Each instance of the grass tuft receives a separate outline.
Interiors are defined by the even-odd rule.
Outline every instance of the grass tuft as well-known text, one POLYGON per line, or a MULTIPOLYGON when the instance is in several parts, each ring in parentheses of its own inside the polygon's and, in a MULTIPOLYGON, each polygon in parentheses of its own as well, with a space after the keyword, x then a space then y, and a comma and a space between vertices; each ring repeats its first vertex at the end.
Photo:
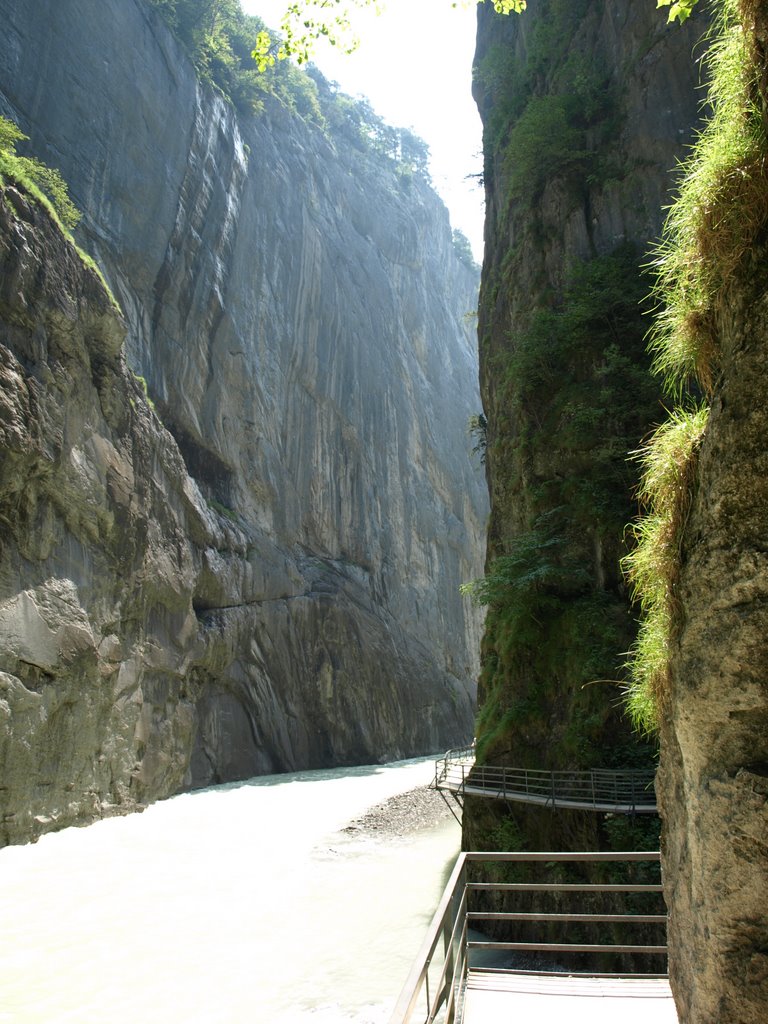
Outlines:
POLYGON ((765 127, 756 102, 755 69, 750 57, 749 40, 739 19, 736 0, 723 0, 716 35, 706 59, 712 76, 709 97, 714 112, 700 135, 690 160, 683 167, 683 178, 653 262, 657 275, 655 294, 661 308, 651 335, 651 349, 655 358, 654 369, 664 376, 672 392, 679 395, 694 382, 710 397, 720 371, 716 326, 721 303, 734 277, 749 259, 755 241, 768 223, 768 163, 766 159, 765 127))
POLYGON ((633 526, 635 546, 622 564, 642 611, 642 618, 637 638, 630 651, 627 665, 630 681, 627 692, 628 710, 636 728, 645 733, 654 733, 667 690, 670 644, 681 618, 677 595, 680 561, 680 546, 694 491, 697 457, 708 422, 709 410, 707 405, 685 411, 677 410, 655 433, 645 448, 638 454, 644 470, 638 495, 649 512, 633 526))
POLYGON ((13 121, 0 115, 0 186, 9 181, 20 187, 33 201, 44 208, 61 233, 75 249, 82 263, 97 276, 105 291, 114 310, 122 316, 122 311, 96 262, 74 240, 72 232, 82 216, 70 199, 67 185, 58 170, 51 168, 34 158, 20 156, 14 151, 17 143, 28 139, 13 121))
MULTIPOLYGON (((768 140, 760 106, 761 72, 752 0, 720 0, 717 6, 719 16, 707 59, 711 77, 709 97, 713 113, 683 171, 683 178, 654 259, 657 281, 654 293, 661 309, 649 339, 655 367, 677 399, 696 390, 711 401, 720 377, 720 327, 733 287, 758 278, 752 265, 756 244, 768 229, 768 140)), ((682 537, 695 486, 697 456, 708 421, 707 407, 677 410, 640 455, 645 469, 640 495, 648 513, 632 528, 638 547, 622 562, 643 614, 639 635, 629 654, 628 709, 638 729, 655 732, 668 690, 670 651, 681 617, 677 594, 682 537)))

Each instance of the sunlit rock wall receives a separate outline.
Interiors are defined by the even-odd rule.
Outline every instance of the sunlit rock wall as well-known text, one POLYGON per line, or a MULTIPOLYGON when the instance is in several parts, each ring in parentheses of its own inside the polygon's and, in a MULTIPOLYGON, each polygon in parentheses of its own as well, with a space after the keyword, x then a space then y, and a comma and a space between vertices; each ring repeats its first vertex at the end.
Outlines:
MULTIPOLYGON (((477 276, 454 255, 447 212, 429 186, 345 150, 274 103, 248 124, 238 120, 228 102, 198 82, 187 57, 160 20, 139 0, 0 0, 0 112, 13 117, 31 138, 28 151, 60 168, 84 217, 77 236, 99 262, 125 314, 127 362, 145 381, 157 412, 148 441, 126 440, 132 454, 116 468, 104 454, 105 427, 85 411, 86 383, 44 392, 69 426, 47 458, 57 482, 23 521, 9 504, 31 501, 19 476, 5 496, 8 532, 0 570, 0 666, 8 680, 1 792, 10 840, 191 786, 303 766, 370 761, 428 752, 470 737, 479 622, 457 587, 481 572, 486 503, 482 474, 470 459, 466 423, 479 408, 473 321, 477 276), (57 748, 50 717, 24 718, 25 701, 64 701, 72 728, 85 713, 79 679, 62 661, 29 654, 27 630, 34 619, 57 636, 77 623, 103 687, 89 700, 91 732, 51 756, 45 773, 36 750, 57 748), (162 491, 161 507, 131 512, 146 489, 162 491), (77 798, 81 763, 89 764, 89 806, 77 798), (104 529, 120 554, 106 559, 104 529)), ((27 337, 28 354, 14 353, 29 375, 49 384, 62 367, 27 337)), ((28 299, 11 285, 3 319, 18 319, 28 299)), ((44 278, 48 250, 33 246, 44 278)), ((58 303, 55 290, 38 300, 42 308, 58 303)), ((144 406, 140 388, 132 388, 131 407, 144 406)))

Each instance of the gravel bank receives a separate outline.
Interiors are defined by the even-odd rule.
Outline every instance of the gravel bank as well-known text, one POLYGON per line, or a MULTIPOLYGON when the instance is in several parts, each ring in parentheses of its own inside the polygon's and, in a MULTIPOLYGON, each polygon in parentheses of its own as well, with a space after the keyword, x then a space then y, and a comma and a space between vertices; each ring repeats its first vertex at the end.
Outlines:
POLYGON ((424 786, 395 796, 373 807, 362 816, 354 820, 342 830, 345 834, 372 835, 379 837, 395 837, 408 835, 419 830, 433 827, 448 819, 452 819, 451 811, 440 793, 428 786, 424 786))

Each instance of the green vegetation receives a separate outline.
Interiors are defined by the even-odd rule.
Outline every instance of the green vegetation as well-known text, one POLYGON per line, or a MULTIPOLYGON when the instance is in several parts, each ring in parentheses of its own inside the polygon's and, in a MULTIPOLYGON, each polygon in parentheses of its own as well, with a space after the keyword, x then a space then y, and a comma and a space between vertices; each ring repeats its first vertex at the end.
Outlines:
POLYGON ((453 229, 453 233, 452 238, 454 251, 461 262, 472 269, 480 271, 474 259, 470 242, 464 233, 458 229, 453 229))
POLYGON ((561 299, 535 309, 526 330, 511 337, 503 355, 495 356, 495 436, 487 439, 497 481, 525 481, 525 496, 514 504, 525 516, 505 540, 497 542, 487 575, 464 588, 478 603, 489 606, 480 683, 483 699, 477 730, 480 757, 488 756, 508 739, 511 727, 524 731, 535 723, 559 718, 559 756, 589 766, 605 759, 601 731, 612 708, 602 687, 585 684, 620 679, 622 656, 632 638, 618 568, 635 475, 625 456, 656 414, 658 390, 651 377, 644 341, 643 296, 648 292, 638 267, 639 255, 627 246, 612 254, 573 266, 561 299))
POLYGON ((141 388, 146 402, 151 411, 157 415, 157 410, 156 405, 149 395, 147 382, 144 377, 131 371, 134 378, 141 388))
POLYGON ((426 143, 409 129, 394 127, 386 123, 373 109, 369 101, 364 97, 353 98, 340 91, 336 83, 330 83, 315 67, 309 67, 306 72, 295 71, 312 82, 316 89, 323 118, 323 125, 330 138, 342 141, 362 153, 368 153, 390 164, 403 180, 413 176, 429 181, 429 149, 426 143))
POLYGON ((696 456, 708 421, 708 408, 704 406, 689 410, 679 410, 657 430, 641 455, 645 470, 639 492, 640 500, 648 512, 633 528, 636 546, 625 558, 623 564, 640 603, 643 616, 630 658, 631 682, 628 693, 628 706, 634 724, 640 731, 653 732, 657 723, 657 714, 667 683, 669 646, 679 619, 676 597, 676 587, 679 570, 681 537, 692 495, 696 456))
POLYGON ((644 342, 647 287, 638 267, 640 256, 631 246, 622 246, 610 255, 573 265, 561 300, 534 310, 527 329, 514 337, 499 369, 505 419, 521 419, 515 440, 516 456, 527 462, 535 461, 545 444, 563 455, 568 465, 556 477, 540 474, 533 495, 541 509, 568 508, 568 515, 617 535, 623 528, 633 476, 625 457, 654 415, 659 390, 650 377, 644 342))
POLYGON ((291 61, 277 59, 282 43, 266 34, 265 24, 259 17, 243 14, 239 0, 147 0, 157 9, 188 51, 201 77, 220 91, 244 115, 260 114, 267 96, 274 97, 289 110, 309 123, 316 125, 330 137, 387 162, 404 182, 415 176, 428 180, 429 149, 423 141, 408 129, 392 127, 379 117, 365 98, 353 98, 341 92, 336 84, 328 82, 316 68, 301 69, 291 61), (256 39, 267 47, 254 57, 256 39))
MULTIPOLYGON (((723 0, 715 41, 708 56, 713 114, 688 163, 657 254, 657 298, 661 307, 652 338, 655 366, 679 397, 691 388, 711 397, 719 374, 719 359, 716 325, 735 279, 758 280, 759 268, 754 265, 753 249, 768 223, 768 170, 764 159, 768 148, 765 121, 758 104, 757 70, 749 34, 742 29, 741 5, 734 0, 723 0)), ((708 413, 706 405, 688 409, 683 405, 655 435, 641 455, 645 470, 641 493, 648 512, 634 528, 640 545, 625 563, 644 613, 640 635, 631 655, 629 705, 638 726, 652 732, 664 705, 670 651, 680 619, 676 596, 681 535, 695 484, 697 454, 706 429, 708 413)))
POLYGON ((486 124, 484 146, 486 158, 499 153, 508 180, 507 197, 531 204, 547 182, 558 176, 576 184, 610 173, 611 169, 600 155, 605 148, 604 143, 615 134, 617 106, 614 91, 605 75, 582 54, 570 52, 571 40, 587 10, 589 0, 543 0, 542 16, 534 22, 526 41, 525 60, 503 41, 491 47, 476 69, 476 80, 491 102, 491 114, 486 124))
MULTIPOLYGON (((470 417, 467 429, 470 436, 473 440, 473 446, 470 454, 479 456, 480 465, 485 465, 487 457, 487 420, 484 414, 480 413, 470 417)), ((462 588, 463 592, 467 592, 472 593, 473 584, 469 584, 462 588)))
POLYGON ((748 73, 754 72, 746 37, 736 16, 737 6, 730 0, 722 5, 720 30, 707 58, 711 72, 710 99, 714 111, 688 163, 657 254, 657 295, 662 309, 655 326, 652 342, 657 368, 678 392, 694 380, 709 395, 718 369, 713 326, 720 296, 735 271, 747 260, 757 233, 768 218, 768 171, 765 166, 765 128, 748 73))
POLYGON ((75 243, 71 233, 78 223, 81 215, 69 197, 68 188, 59 171, 44 164, 35 158, 22 156, 16 153, 17 144, 28 139, 13 121, 0 116, 0 186, 9 181, 16 183, 34 200, 46 209, 62 233, 75 248, 81 260, 100 280, 114 309, 120 313, 119 306, 107 284, 100 269, 92 258, 75 243))
POLYGON ((16 153, 17 144, 28 139, 14 122, 0 116, 0 180, 11 179, 23 186, 31 195, 48 208, 67 235, 76 226, 80 219, 80 214, 69 197, 67 186, 57 169, 47 166, 35 158, 22 156, 16 153))

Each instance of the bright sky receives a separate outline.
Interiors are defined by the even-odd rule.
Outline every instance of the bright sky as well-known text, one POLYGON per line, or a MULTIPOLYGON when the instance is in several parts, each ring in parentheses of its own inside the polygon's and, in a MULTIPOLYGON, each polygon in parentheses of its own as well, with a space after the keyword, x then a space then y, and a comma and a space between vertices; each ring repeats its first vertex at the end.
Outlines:
MULTIPOLYGON (((377 113, 394 126, 411 128, 430 146, 432 179, 435 187, 450 210, 452 225, 467 234, 478 262, 482 259, 483 192, 476 180, 465 179, 482 171, 480 120, 471 93, 471 67, 476 35, 476 4, 452 9, 449 0, 381 0, 384 11, 377 17, 373 11, 354 11, 354 29, 362 44, 354 54, 346 56, 328 45, 318 44, 313 62, 347 94, 367 96, 377 113)), ((269 25, 278 29, 288 0, 240 0, 245 11, 259 15, 269 25)))

